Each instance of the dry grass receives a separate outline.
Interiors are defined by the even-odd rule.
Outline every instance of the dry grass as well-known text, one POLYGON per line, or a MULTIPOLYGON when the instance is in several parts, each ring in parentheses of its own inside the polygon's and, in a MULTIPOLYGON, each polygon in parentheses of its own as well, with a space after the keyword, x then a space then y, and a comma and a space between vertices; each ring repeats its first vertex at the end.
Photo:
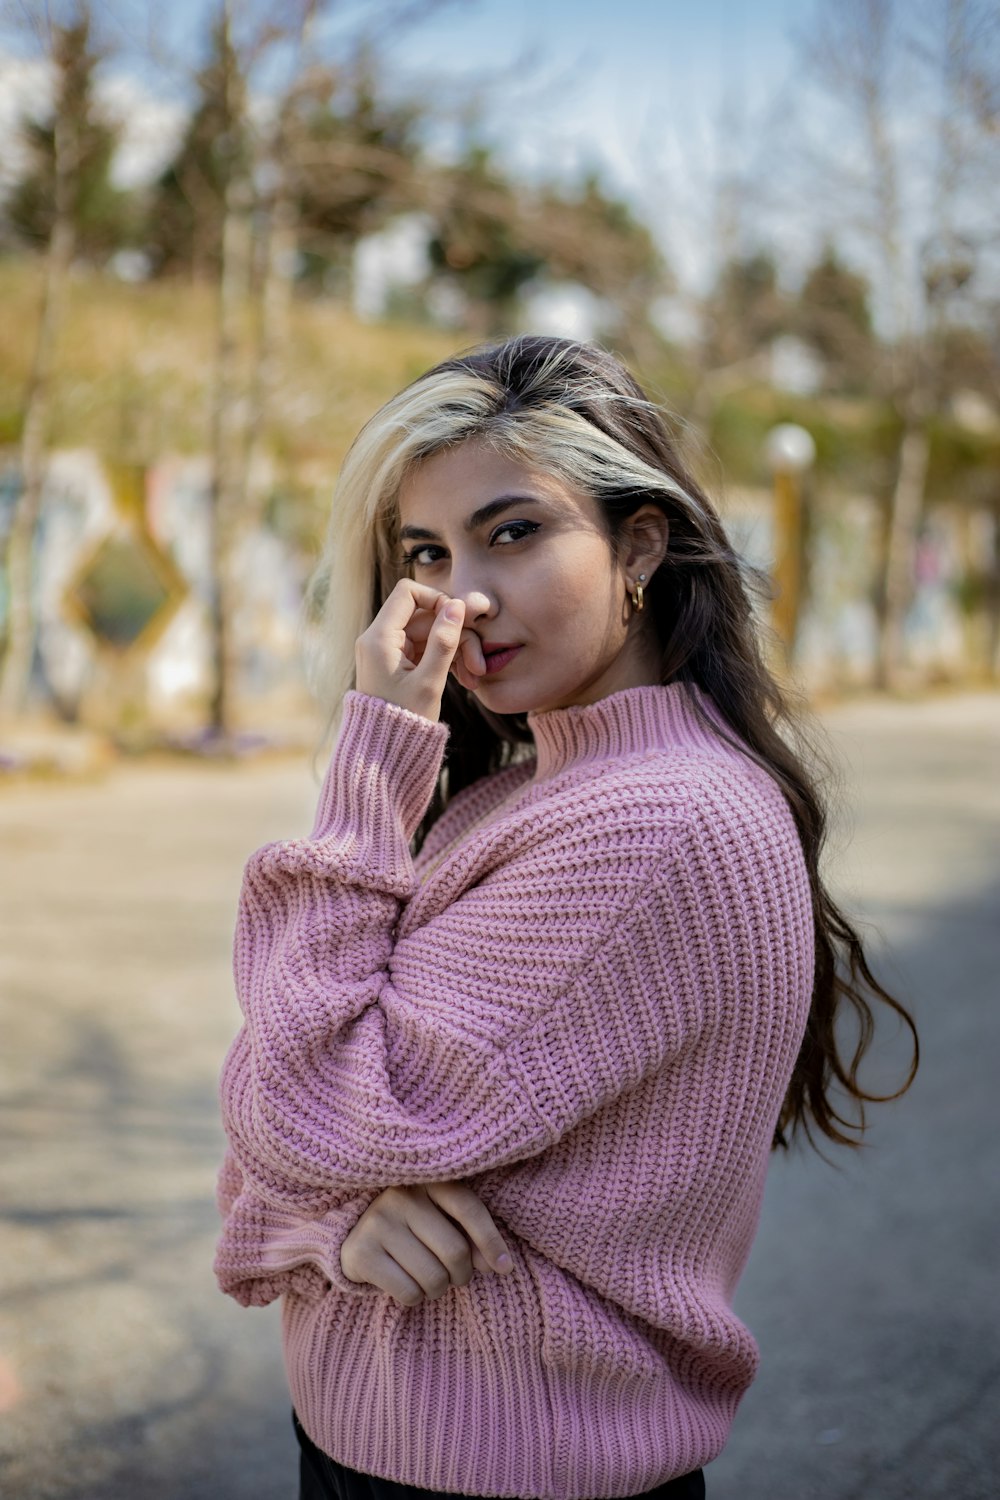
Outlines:
MULTIPOLYGON (((107 458, 149 463, 169 453, 199 453, 208 447, 209 395, 215 344, 215 305, 211 288, 175 282, 130 285, 93 272, 75 271, 69 291, 66 321, 59 340, 50 439, 53 447, 91 446, 107 458)), ((334 472, 357 429, 385 399, 428 366, 472 340, 462 335, 412 325, 362 325, 342 305, 299 301, 293 306, 267 438, 288 478, 323 482, 334 472)), ((0 443, 15 441, 36 334, 41 288, 41 263, 19 258, 0 261, 0 443)))

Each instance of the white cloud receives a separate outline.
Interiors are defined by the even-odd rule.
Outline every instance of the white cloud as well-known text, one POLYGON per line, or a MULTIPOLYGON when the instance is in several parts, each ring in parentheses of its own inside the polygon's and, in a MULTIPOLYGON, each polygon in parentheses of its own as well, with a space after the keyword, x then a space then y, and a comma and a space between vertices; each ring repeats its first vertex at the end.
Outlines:
MULTIPOLYGON (((187 113, 181 104, 155 98, 139 80, 125 73, 108 74, 98 82, 97 97, 109 118, 122 126, 122 139, 112 164, 112 179, 119 187, 130 188, 152 180, 167 165, 179 141, 187 113)), ((7 148, 0 163, 0 193, 9 189, 24 168, 24 153, 18 139, 18 126, 26 116, 42 117, 50 107, 52 86, 51 67, 45 60, 28 60, 0 52, 0 134, 7 148)))
POLYGON ((360 240, 355 248, 353 268, 353 302, 356 313, 363 319, 377 319, 384 314, 391 292, 394 288, 414 286, 420 283, 429 271, 428 246, 430 223, 425 215, 407 214, 396 219, 383 229, 360 240))
POLYGON ((608 306, 586 288, 575 283, 554 284, 540 280, 524 288, 523 313, 522 323, 530 332, 580 340, 589 340, 595 337, 598 329, 609 312, 608 306))
POLYGON ((122 139, 113 163, 112 176, 117 186, 125 188, 139 186, 154 179, 169 163, 180 141, 187 118, 187 111, 180 103, 155 98, 135 79, 124 73, 108 77, 101 86, 100 97, 110 116, 122 125, 122 139))
POLYGON ((0 52, 0 135, 6 148, 0 160, 0 194, 8 190, 24 168, 24 154, 18 136, 18 125, 26 114, 46 105, 50 92, 48 69, 44 63, 15 57, 0 52))

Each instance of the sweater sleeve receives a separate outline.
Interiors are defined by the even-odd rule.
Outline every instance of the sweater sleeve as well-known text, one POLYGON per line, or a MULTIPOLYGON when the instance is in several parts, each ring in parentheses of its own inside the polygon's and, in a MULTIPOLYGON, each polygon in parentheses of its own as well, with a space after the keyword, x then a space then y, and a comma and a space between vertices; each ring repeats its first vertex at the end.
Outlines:
POLYGON ((694 1018, 673 994, 668 946, 659 941, 649 900, 677 812, 651 784, 623 807, 601 787, 600 779, 554 808, 539 809, 533 831, 439 914, 397 941, 395 929, 403 900, 417 888, 408 843, 433 791, 448 729, 378 699, 350 692, 311 837, 263 846, 247 863, 239 905, 235 958, 237 989, 245 1019, 222 1068, 223 1117, 232 1150, 255 1202, 315 1216, 356 1195, 394 1185, 464 1177, 536 1155, 615 1095, 633 1087, 684 1045, 694 1018))
POLYGON ((217 1181, 217 1204, 225 1226, 216 1248, 213 1268, 220 1289, 244 1306, 266 1306, 288 1291, 312 1301, 324 1295, 330 1286, 358 1297, 376 1290, 371 1284, 352 1282, 343 1272, 340 1262, 341 1245, 377 1193, 360 1193, 330 1207, 325 1213, 311 1215, 265 1203, 248 1187, 231 1149, 226 1150, 217 1181))

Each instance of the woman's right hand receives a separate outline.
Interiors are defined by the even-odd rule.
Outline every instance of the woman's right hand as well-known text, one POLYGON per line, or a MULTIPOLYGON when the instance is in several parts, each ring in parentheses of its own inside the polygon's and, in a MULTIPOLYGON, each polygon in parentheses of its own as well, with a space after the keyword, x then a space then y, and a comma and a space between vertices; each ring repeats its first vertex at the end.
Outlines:
POLYGON ((397 581, 372 623, 355 642, 355 685, 359 692, 382 699, 436 722, 440 719, 441 703, 449 672, 454 670, 463 686, 472 687, 487 669, 478 633, 465 624, 467 608, 489 607, 489 600, 483 594, 471 594, 466 598, 455 598, 405 576, 397 581))
POLYGON ((341 1249, 341 1268, 348 1280, 373 1284, 404 1305, 416 1305, 424 1299, 441 1297, 452 1285, 465 1286, 476 1269, 508 1274, 514 1263, 500 1260, 508 1250, 487 1208, 472 1190, 456 1179, 425 1184, 387 1188, 372 1202, 344 1240, 341 1249))

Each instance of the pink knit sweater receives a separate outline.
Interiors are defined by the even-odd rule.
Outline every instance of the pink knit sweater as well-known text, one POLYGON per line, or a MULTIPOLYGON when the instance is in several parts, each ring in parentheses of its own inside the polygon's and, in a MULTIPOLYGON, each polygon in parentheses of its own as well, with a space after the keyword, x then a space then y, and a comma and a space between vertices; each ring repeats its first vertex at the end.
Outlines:
POLYGON ((214 1267, 221 1287, 246 1306, 282 1297, 283 1345, 292 1401, 318 1447, 351 1468, 421 1487, 476 1495, 581 1500, 637 1494, 718 1456, 758 1361, 757 1345, 730 1306, 758 1221, 773 1132, 804 1030, 813 980, 813 925, 807 874, 791 813, 773 779, 699 720, 694 704, 722 723, 709 697, 676 683, 623 689, 589 705, 530 714, 536 755, 464 789, 439 819, 415 862, 408 845, 432 795, 450 730, 367 694, 349 693, 311 836, 265 845, 247 861, 235 934, 235 980, 245 1020, 224 1062, 220 1090, 229 1145, 218 1183, 224 1226, 214 1267), (464 1179, 489 1207, 515 1259, 507 1276, 477 1271, 468 1284, 410 1307, 341 1273, 340 1244, 384 1186, 464 1179))

